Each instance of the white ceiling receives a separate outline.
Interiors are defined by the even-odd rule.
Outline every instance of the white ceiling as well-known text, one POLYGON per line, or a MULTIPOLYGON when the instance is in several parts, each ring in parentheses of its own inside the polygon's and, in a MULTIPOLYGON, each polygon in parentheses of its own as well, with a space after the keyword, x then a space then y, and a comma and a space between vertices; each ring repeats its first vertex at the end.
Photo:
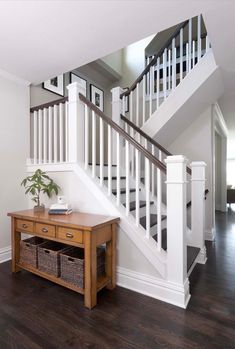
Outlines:
POLYGON ((66 71, 70 70, 99 58, 152 34, 169 27, 201 12, 203 13, 213 42, 213 47, 218 55, 218 63, 228 64, 228 70, 232 69, 235 75, 235 64, 231 55, 235 50, 235 40, 230 41, 233 35, 233 28, 230 30, 234 21, 234 1, 176 1, 136 1, 130 0, 108 1, 82 1, 58 0, 44 1, 39 0, 17 1, 2 1, 0 3, 0 68, 23 79, 34 83, 38 83, 66 71), (228 54, 225 59, 223 55, 225 49, 228 54), (234 46, 228 48, 228 43, 234 46))

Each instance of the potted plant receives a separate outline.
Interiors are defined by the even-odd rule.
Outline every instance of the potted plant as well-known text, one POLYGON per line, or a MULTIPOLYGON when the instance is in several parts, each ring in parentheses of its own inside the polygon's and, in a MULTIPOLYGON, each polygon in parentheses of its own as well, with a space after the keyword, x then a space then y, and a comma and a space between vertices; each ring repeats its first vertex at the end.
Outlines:
POLYGON ((50 199, 53 194, 58 194, 60 188, 46 173, 39 169, 38 168, 32 176, 30 176, 26 177, 20 184, 26 188, 25 194, 29 194, 28 193, 32 195, 32 201, 36 203, 34 207, 34 211, 37 212, 43 211, 46 207, 41 203, 40 198, 41 193, 46 194, 50 199))

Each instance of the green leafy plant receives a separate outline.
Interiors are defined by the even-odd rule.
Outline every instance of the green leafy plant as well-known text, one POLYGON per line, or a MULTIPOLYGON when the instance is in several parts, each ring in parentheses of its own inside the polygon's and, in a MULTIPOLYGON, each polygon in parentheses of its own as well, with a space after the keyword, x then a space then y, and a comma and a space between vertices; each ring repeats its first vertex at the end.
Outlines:
POLYGON ((50 199, 53 194, 57 195, 60 189, 60 187, 44 172, 39 169, 38 168, 32 176, 30 176, 26 177, 20 184, 26 188, 25 194, 31 194, 32 196, 32 201, 36 203, 36 207, 38 207, 42 206, 41 204, 40 197, 41 193, 46 194, 50 199))

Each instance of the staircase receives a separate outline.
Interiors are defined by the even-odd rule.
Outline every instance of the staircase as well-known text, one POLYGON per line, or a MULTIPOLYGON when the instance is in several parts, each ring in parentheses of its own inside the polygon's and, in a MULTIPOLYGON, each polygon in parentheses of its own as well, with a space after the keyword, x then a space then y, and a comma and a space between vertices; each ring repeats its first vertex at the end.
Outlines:
MULTIPOLYGON (((28 162, 28 170, 31 171, 39 167, 57 166, 57 171, 66 171, 66 167, 72 170, 101 204, 106 206, 108 211, 121 216, 120 233, 126 234, 131 241, 156 271, 159 277, 152 279, 141 275, 141 281, 133 281, 133 275, 126 273, 126 283, 133 282, 131 288, 185 308, 190 298, 188 276, 196 262, 206 263, 204 215, 205 175, 205 162, 192 162, 189 168, 187 159, 182 155, 174 156, 140 128, 155 111, 153 107, 159 108, 170 94, 200 59, 205 52, 201 45, 204 41, 208 49, 209 45, 207 37, 201 39, 200 34, 201 17, 196 18, 198 23, 197 38, 197 49, 194 41, 185 44, 183 38, 184 28, 189 27, 189 39, 192 28, 192 19, 180 25, 161 51, 152 58, 142 74, 126 93, 120 87, 113 89, 112 120, 86 98, 84 88, 77 83, 68 85, 69 97, 40 106, 31 109, 31 158, 28 162), (187 190, 191 199, 191 230, 187 226, 187 190), (129 113, 124 112, 129 97, 129 113), (179 58, 177 54, 177 44, 179 44, 179 58), (170 43, 173 51, 168 52, 170 43), (107 138, 107 147, 103 140, 107 138), (186 56, 183 55, 186 46, 186 56), (140 87, 143 93, 141 97, 140 87), (190 180, 190 186, 186 180, 190 180)), ((123 285, 123 270, 120 269, 120 285, 123 285)))

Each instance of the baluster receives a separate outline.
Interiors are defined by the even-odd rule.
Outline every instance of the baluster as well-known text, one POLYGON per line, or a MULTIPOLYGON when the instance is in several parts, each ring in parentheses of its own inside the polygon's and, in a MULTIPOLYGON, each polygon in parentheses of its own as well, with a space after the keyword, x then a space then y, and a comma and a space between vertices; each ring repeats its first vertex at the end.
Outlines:
POLYGON ((39 110, 38 119, 38 124, 39 122, 38 129, 39 127, 38 138, 39 138, 38 141, 38 149, 39 147, 38 152, 39 164, 43 163, 42 162, 42 110, 39 110))
POLYGON ((176 54, 175 39, 173 39, 172 42, 172 90, 175 89, 176 85, 176 54))
POLYGON ((102 188, 103 184, 103 180, 104 174, 103 175, 104 158, 104 129, 103 120, 104 119, 100 118, 100 185, 102 188))
MULTIPOLYGON (((131 173, 133 177, 134 175, 134 150, 132 146, 130 148, 130 156, 131 160, 130 158, 131 166, 131 173)), ((130 95, 130 121, 134 122, 133 121, 133 92, 131 92, 130 95)), ((131 127, 130 129, 130 136, 133 137, 134 137, 134 131, 131 127)))
POLYGON ((166 98, 166 88, 167 90, 166 82, 167 84, 166 77, 166 65, 167 55, 167 51, 165 48, 163 55, 163 85, 164 101, 166 98))
POLYGON ((143 117, 142 121, 143 120, 142 124, 144 125, 144 124, 146 120, 145 109, 146 111, 146 76, 145 74, 142 81, 143 85, 142 84, 143 92, 143 117))
POLYGON ((183 27, 180 31, 180 82, 182 81, 183 77, 183 27))
POLYGON ((52 163, 52 150, 53 144, 52 146, 53 134, 53 110, 51 106, 50 106, 48 110, 48 162, 51 163, 52 163))
POLYGON ((69 161, 68 160, 68 102, 66 102, 65 105, 65 162, 69 161))
POLYGON ((54 132, 54 163, 56 163, 58 159, 58 109, 57 105, 54 105, 53 110, 54 108, 53 112, 54 126, 53 124, 54 130, 53 130, 54 132))
POLYGON ((117 152, 117 169, 116 173, 117 177, 117 204, 119 207, 120 203, 120 136, 118 132, 116 134, 117 139, 116 137, 116 140, 117 144, 116 148, 117 152))
POLYGON ((193 50, 192 57, 192 67, 196 66, 195 65, 195 42, 193 39, 192 46, 192 52, 193 50))
POLYGON ((160 86, 160 59, 158 56, 157 61, 157 87, 156 85, 157 93, 157 102, 156 100, 157 106, 157 110, 159 107, 159 102, 160 86))
POLYGON ((168 93, 170 92, 171 86, 171 50, 168 50, 168 93))
POLYGON ((96 116, 94 111, 92 111, 92 177, 94 178, 96 174, 96 116))
MULTIPOLYGON (((149 95, 150 89, 149 90, 150 84, 150 73, 148 70, 147 77, 147 95, 149 95)), ((150 57, 148 57, 147 60, 147 65, 149 65, 150 61, 150 57)))
POLYGON ((111 195, 112 191, 112 155, 112 132, 111 127, 112 126, 108 125, 108 195, 111 195))
POLYGON ((188 49, 189 61, 189 65, 188 67, 190 72, 191 68, 191 63, 192 47, 192 19, 189 19, 189 24, 188 28, 189 32, 188 31, 189 42, 188 49))
POLYGON ((154 68, 152 65, 150 68, 150 79, 149 84, 150 82, 149 91, 149 118, 151 117, 153 110, 153 80, 154 68))
POLYGON ((129 165, 130 167, 129 153, 130 149, 129 148, 129 143, 126 139, 125 143, 125 147, 126 165, 126 216, 129 216, 130 206, 130 197, 129 180, 129 165))
POLYGON ((60 158, 60 162, 63 162, 64 154, 64 138, 63 136, 64 132, 64 127, 63 123, 64 119, 64 106, 61 102, 59 105, 59 130, 60 134, 59 139, 59 144, 60 158))
MULTIPOLYGON (((160 251, 162 247, 162 220, 161 222, 162 216, 162 174, 160 169, 158 167, 157 172, 157 228, 158 246, 158 250, 160 251)), ((162 153, 159 149, 159 160, 162 161, 162 153)))
POLYGON ((33 128, 34 132, 33 135, 34 133, 33 141, 34 139, 33 154, 33 158, 34 158, 33 160, 34 164, 37 164, 38 156, 38 151, 37 147, 38 143, 38 112, 36 111, 34 111, 33 116, 33 121, 34 119, 33 126, 34 124, 33 128))
POLYGON ((187 42, 186 44, 186 74, 188 74, 189 70, 189 46, 187 42))
POLYGON ((136 124, 139 128, 139 83, 137 83, 136 88, 136 124))
MULTIPOLYGON (((151 169, 152 185, 152 196, 154 196, 155 190, 154 185, 155 179, 154 181, 155 173, 155 168, 154 164, 151 165, 151 169)), ((151 148, 152 152, 152 155, 155 156, 155 149, 154 145, 151 146, 152 150, 151 148)))
POLYGON ((43 110, 43 162, 46 163, 47 161, 47 110, 45 107, 43 110))
POLYGON ((145 177, 146 185, 145 183, 146 197, 146 237, 149 238, 150 236, 150 163, 149 159, 146 158, 145 161, 145 177))
POLYGON ((140 216, 139 210, 140 212, 140 205, 139 194, 140 176, 140 155, 138 150, 136 148, 135 152, 136 176, 136 225, 138 228, 139 224, 140 216))
MULTIPOLYGON (((122 101, 122 113, 125 117, 126 115, 126 103, 128 103, 128 96, 123 96, 122 101)), ((124 123, 125 131, 127 132, 128 130, 127 123, 124 123)))
POLYGON ((199 15, 197 19, 198 19, 197 24, 197 63, 201 58, 201 15, 199 15))
POLYGON ((84 126, 85 130, 84 129, 85 145, 85 155, 84 153, 85 170, 89 169, 88 168, 89 156, 89 114, 88 107, 85 103, 85 122, 84 126))

